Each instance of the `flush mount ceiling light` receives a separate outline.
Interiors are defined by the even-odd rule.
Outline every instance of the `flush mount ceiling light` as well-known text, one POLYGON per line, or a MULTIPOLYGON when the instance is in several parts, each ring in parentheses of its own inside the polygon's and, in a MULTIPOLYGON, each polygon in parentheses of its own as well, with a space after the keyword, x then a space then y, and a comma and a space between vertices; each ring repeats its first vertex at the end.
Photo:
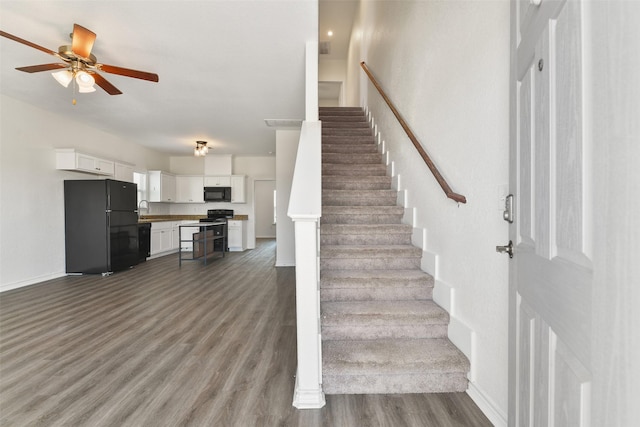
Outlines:
POLYGON ((196 146, 194 149, 194 155, 198 157, 201 156, 205 156, 208 152, 209 150, 207 146, 207 142, 205 141, 196 141, 196 146))

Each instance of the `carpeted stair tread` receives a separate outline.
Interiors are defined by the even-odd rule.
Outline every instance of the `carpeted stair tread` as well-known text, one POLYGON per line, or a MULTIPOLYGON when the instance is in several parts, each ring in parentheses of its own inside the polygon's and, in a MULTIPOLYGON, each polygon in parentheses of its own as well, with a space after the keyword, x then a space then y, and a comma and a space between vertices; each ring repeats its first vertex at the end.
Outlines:
POLYGON ((364 115, 358 114, 332 114, 327 113, 319 115, 323 125, 336 122, 360 122, 367 123, 367 119, 364 115))
POLYGON ((326 144, 322 144, 322 148, 323 156, 327 154, 338 153, 378 153, 377 147, 373 144, 368 143, 354 144, 328 143, 324 143, 326 144))
POLYGON ((330 192, 325 192, 322 196, 322 204, 328 206, 395 206, 397 203, 397 191, 393 190, 386 190, 377 189, 373 190, 333 190, 330 192))
POLYGON ((334 144, 357 145, 369 145, 374 146, 375 138, 372 133, 371 135, 322 135, 322 144, 334 144))
POLYGON ((336 234, 360 234, 391 233, 412 234, 412 226, 407 224, 328 224, 323 226, 320 231, 321 235, 336 234))
POLYGON ((373 212, 379 214, 404 214, 404 208, 396 205, 397 206, 322 206, 322 215, 327 214, 333 213, 354 214, 352 215, 364 214, 373 212))
POLYGON ((389 325, 403 325, 416 323, 427 324, 448 324, 449 314, 432 301, 336 301, 334 302, 327 302, 322 305, 321 315, 323 320, 323 324, 328 326, 364 324, 370 326, 389 325))
POLYGON ((366 301, 327 301, 322 304, 322 335, 324 340, 360 340, 413 338, 411 339, 434 338, 444 338, 447 334, 449 317, 447 312, 432 301, 426 300, 413 301, 409 300, 368 300, 366 301))
POLYGON ((385 164, 364 164, 356 168, 350 164, 344 164, 322 163, 322 172, 323 176, 326 175, 359 176, 386 176, 387 172, 385 164))
POLYGON ((368 206, 322 206, 321 225, 333 223, 346 224, 389 224, 400 223, 404 213, 404 208, 397 206, 378 206, 374 209, 368 206))
POLYGON ((418 269, 404 270, 325 270, 321 271, 320 286, 321 301, 369 301, 376 300, 385 301, 408 300, 432 300, 434 281, 432 276, 418 269))
POLYGON ((332 245, 368 245, 411 244, 412 227, 406 224, 323 224, 320 231, 321 244, 332 245))
POLYGON ((319 108, 320 115, 329 112, 336 112, 340 114, 346 114, 353 113, 364 114, 362 107, 345 107, 339 106, 341 107, 333 106, 328 106, 326 107, 324 106, 319 108))
POLYGON ((374 341, 366 340, 345 342, 341 341, 326 341, 323 346, 323 369, 329 372, 340 371, 345 374, 378 373, 419 373, 427 371, 454 372, 462 372, 469 369, 469 363, 465 356, 451 343, 446 339, 402 339, 398 340, 391 339, 374 341))
POLYGON ((343 287, 347 284, 347 286, 367 287, 374 287, 386 285, 392 280, 395 286, 413 286, 416 282, 421 283, 427 286, 433 287, 434 280, 432 276, 418 269, 410 270, 326 270, 321 272, 321 287, 343 287))
POLYGON ((338 128, 322 127, 322 135, 348 136, 373 136, 371 129, 369 127, 357 128, 338 128))
POLYGON ((321 249, 321 258, 377 258, 375 257, 385 258, 389 256, 404 257, 422 257, 422 250, 412 245, 324 245, 321 249))
POLYGON ((320 269, 380 269, 384 268, 396 270, 403 269, 419 268, 422 254, 422 250, 412 245, 321 245, 320 254, 320 269))
POLYGON ((323 388, 327 394, 398 393, 418 393, 464 391, 467 386, 466 374, 469 369, 469 363, 465 356, 445 338, 430 338, 426 339, 344 340, 323 341, 323 388))
POLYGON ((391 178, 387 176, 354 176, 332 175, 326 175, 322 177, 322 187, 326 190, 339 190, 343 189, 350 190, 385 189, 391 188, 391 178))
POLYGON ((328 121, 324 119, 322 121, 322 128, 325 129, 333 128, 335 129, 339 128, 358 129, 366 129, 369 131, 371 130, 368 123, 364 120, 357 120, 359 121, 351 120, 334 120, 328 121))
POLYGON ((322 159, 322 163, 343 164, 349 164, 353 167, 358 167, 358 165, 367 164, 381 164, 382 160, 382 155, 377 152, 372 153, 324 153, 322 159))

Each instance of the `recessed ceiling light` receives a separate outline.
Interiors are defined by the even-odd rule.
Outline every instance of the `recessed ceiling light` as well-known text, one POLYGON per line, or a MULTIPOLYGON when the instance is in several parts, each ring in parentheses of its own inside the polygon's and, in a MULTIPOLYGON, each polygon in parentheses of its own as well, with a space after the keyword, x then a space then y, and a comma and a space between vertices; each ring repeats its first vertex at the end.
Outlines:
POLYGON ((330 29, 327 33, 327 34, 329 37, 333 36, 333 31, 331 30, 330 29))

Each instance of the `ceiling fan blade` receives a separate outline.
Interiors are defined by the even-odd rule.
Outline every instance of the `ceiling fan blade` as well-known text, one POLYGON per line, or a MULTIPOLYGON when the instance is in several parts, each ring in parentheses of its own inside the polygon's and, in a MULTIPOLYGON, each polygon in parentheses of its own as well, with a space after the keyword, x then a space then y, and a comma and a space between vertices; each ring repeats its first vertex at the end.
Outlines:
POLYGON ((48 54, 55 56, 58 56, 58 53, 46 48, 18 37, 0 30, 0 36, 6 37, 19 43, 24 44, 48 54))
POLYGON ((75 23, 72 36, 72 50, 75 54, 84 58, 89 58, 91 53, 92 48, 96 38, 96 34, 89 30, 75 23))
POLYGON ((123 93, 100 75, 97 73, 92 73, 93 76, 97 85, 101 87, 104 90, 110 95, 118 95, 123 93))
POLYGON ((67 64, 57 63, 53 63, 51 64, 45 64, 30 66, 15 68, 17 70, 29 73, 48 71, 56 69, 67 68, 67 64))
POLYGON ((108 73, 130 77, 149 81, 158 82, 159 78, 157 74, 135 70, 104 64, 97 64, 97 68, 103 71, 108 73))

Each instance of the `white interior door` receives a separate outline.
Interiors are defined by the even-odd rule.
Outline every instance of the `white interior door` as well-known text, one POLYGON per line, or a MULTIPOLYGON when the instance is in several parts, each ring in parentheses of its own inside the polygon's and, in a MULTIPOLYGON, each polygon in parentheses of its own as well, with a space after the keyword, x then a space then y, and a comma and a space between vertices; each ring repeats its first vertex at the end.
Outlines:
POLYGON ((255 198, 255 213, 256 217, 255 234, 257 238, 276 238, 276 225, 274 222, 274 202, 275 180, 254 180, 255 198))
POLYGON ((584 22, 582 2, 578 0, 515 0, 512 4, 511 142, 510 187, 515 196, 515 220, 510 230, 514 251, 510 274, 510 426, 589 426, 590 411, 591 363, 592 229, 589 138, 584 123, 588 94, 583 91, 584 74, 583 39, 584 22))

